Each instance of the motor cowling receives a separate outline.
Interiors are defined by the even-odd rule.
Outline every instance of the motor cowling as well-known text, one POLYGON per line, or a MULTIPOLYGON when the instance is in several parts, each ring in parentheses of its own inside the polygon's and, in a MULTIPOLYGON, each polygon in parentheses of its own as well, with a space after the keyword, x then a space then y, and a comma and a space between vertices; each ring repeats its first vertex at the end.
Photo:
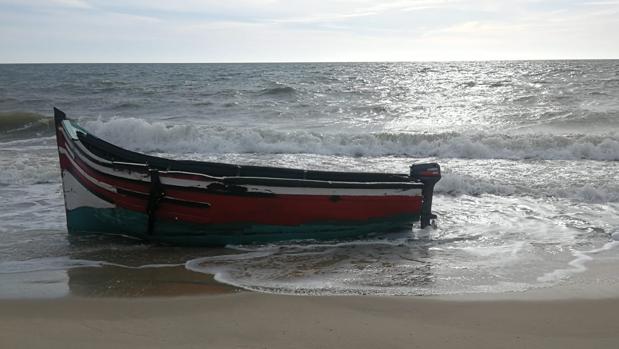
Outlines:
POLYGON ((425 184, 436 184, 441 178, 441 174, 440 165, 436 163, 424 163, 422 164, 413 164, 410 169, 410 176, 420 181, 425 184))

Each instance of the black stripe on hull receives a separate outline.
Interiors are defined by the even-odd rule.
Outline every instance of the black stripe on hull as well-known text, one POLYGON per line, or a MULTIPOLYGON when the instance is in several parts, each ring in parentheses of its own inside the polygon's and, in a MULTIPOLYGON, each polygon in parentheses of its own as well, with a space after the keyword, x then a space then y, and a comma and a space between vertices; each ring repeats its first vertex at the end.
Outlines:
MULTIPOLYGON (((241 185, 255 185, 279 187, 327 189, 331 188, 336 189, 399 189, 406 190, 423 188, 423 184, 412 182, 384 183, 365 183, 331 182, 289 179, 231 177, 227 178, 212 178, 215 182, 205 188, 179 186, 165 183, 164 187, 180 191, 195 192, 202 192, 211 194, 230 195, 253 196, 271 196, 276 194, 265 192, 249 192, 241 185)), ((103 163, 93 158, 82 150, 78 145, 70 144, 71 147, 76 156, 81 155, 98 165, 114 171, 115 167, 110 167, 110 163, 103 163)), ((144 179, 144 181, 108 174, 89 166, 88 167, 103 176, 108 176, 120 180, 132 182, 136 184, 145 184, 150 182, 144 179)), ((73 143, 65 135, 65 144, 73 143)), ((197 173, 188 173, 188 175, 204 176, 203 174, 197 173)))

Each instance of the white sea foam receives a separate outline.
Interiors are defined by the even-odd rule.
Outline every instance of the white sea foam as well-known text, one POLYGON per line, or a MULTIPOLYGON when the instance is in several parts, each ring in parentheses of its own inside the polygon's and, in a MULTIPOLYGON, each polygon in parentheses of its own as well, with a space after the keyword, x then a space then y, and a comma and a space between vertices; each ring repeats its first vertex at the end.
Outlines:
POLYGON ((567 159, 575 160, 582 159, 612 161, 619 160, 619 137, 613 133, 605 136, 593 135, 579 135, 563 136, 539 134, 533 135, 473 134, 453 134, 367 133, 363 134, 310 132, 301 130, 293 131, 281 131, 264 128, 217 127, 186 125, 167 125, 161 122, 150 122, 134 118, 118 118, 107 121, 100 120, 85 122, 85 127, 102 138, 125 147, 146 152, 199 153, 304 153, 330 155, 361 156, 375 156, 398 155, 417 157, 461 158, 472 159, 545 159, 552 160, 567 159))
POLYGON ((619 191, 616 185, 604 185, 597 187, 595 187, 589 184, 585 184, 584 186, 568 189, 561 189, 556 192, 556 196, 562 196, 593 203, 615 202, 619 201, 619 191))
POLYGON ((575 258, 568 263, 569 268, 558 269, 540 276, 537 280, 540 282, 556 282, 567 278, 573 274, 585 272, 587 269, 586 264, 594 259, 593 255, 619 247, 619 241, 615 240, 607 243, 599 248, 587 251, 583 251, 573 250, 573 255, 575 258))
POLYGON ((56 161, 51 161, 48 159, 39 159, 42 161, 34 161, 22 158, 20 159, 15 159, 11 162, 0 160, 0 166, 4 166, 0 174, 0 185, 26 185, 59 182, 60 180, 60 172, 56 161))
POLYGON ((260 246, 227 246, 237 252, 232 254, 193 259, 184 265, 189 270, 214 275, 215 280, 252 291, 297 295, 432 295, 510 292, 552 286, 577 273, 586 271, 586 263, 596 256, 619 245, 619 241, 606 242, 608 232, 616 231, 616 205, 578 205, 552 200, 504 196, 482 196, 459 199, 439 197, 436 203, 440 208, 438 229, 409 231, 377 238, 345 242, 285 242, 260 246), (584 244, 603 247, 583 251, 576 248, 584 244), (583 233, 592 230, 598 234, 583 233))
POLYGON ((20 141, 0 143, 0 185, 7 185, 14 184, 23 185, 55 182, 59 181, 59 174, 57 152, 53 139, 49 138, 43 139, 33 139, 27 142, 20 141))
POLYGON ((514 185, 508 184, 502 184, 491 181, 485 180, 466 175, 458 174, 445 173, 441 179, 436 185, 435 192, 444 194, 455 195, 479 195, 483 194, 504 195, 512 195, 518 190, 514 185))
POLYGON ((602 184, 595 186, 591 184, 574 184, 570 182, 560 183, 553 185, 544 185, 542 189, 538 186, 534 186, 527 182, 518 182, 514 180, 509 181, 514 184, 503 183, 497 179, 478 178, 473 176, 461 174, 449 173, 443 173, 442 177, 435 187, 435 193, 452 196, 469 195, 477 196, 487 194, 501 196, 517 196, 548 197, 565 198, 588 203, 598 203, 619 202, 619 187, 616 183, 602 184))
MULTIPOLYGON (((234 257, 227 261, 229 264, 218 264, 209 258, 202 258, 190 261, 186 265, 187 269, 196 272, 211 274, 216 281, 251 291, 276 294, 297 295, 391 295, 441 295, 475 293, 493 293, 523 291, 537 286, 529 283, 519 282, 499 281, 493 284, 468 285, 459 287, 453 284, 432 284, 433 276, 417 270, 423 262, 411 260, 386 257, 384 262, 363 266, 363 261, 353 260, 339 262, 337 269, 330 265, 320 265, 320 257, 324 258, 331 251, 325 251, 322 256, 315 256, 310 258, 318 258, 319 264, 312 270, 293 270, 294 267, 275 264, 266 268, 262 261, 258 261, 260 268, 248 267, 246 272, 239 272, 239 265, 233 265, 239 261, 234 257), (298 273, 303 276, 294 276, 298 273)), ((224 258, 220 258, 218 262, 224 262, 224 258)), ((309 267, 303 264, 302 268, 309 267)))

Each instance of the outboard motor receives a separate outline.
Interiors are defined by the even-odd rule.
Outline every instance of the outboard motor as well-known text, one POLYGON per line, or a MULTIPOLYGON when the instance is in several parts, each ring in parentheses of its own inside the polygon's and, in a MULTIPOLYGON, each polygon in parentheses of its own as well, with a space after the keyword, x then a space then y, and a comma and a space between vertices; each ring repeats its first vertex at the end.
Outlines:
POLYGON ((425 163, 423 164, 413 164, 410 169, 410 176, 418 180, 424 184, 422 191, 423 199, 420 221, 421 227, 422 229, 430 225, 432 220, 436 218, 436 215, 432 214, 431 209, 434 186, 441 178, 440 166, 436 163, 425 163))

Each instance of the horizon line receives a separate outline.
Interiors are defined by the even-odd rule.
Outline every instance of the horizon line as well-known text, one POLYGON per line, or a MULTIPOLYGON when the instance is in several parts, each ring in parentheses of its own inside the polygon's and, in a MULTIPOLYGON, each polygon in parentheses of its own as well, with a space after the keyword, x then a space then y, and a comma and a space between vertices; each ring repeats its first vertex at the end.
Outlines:
POLYGON ((466 59, 444 60, 439 59, 435 60, 362 60, 336 61, 321 60, 313 61, 288 61, 284 60, 280 61, 180 61, 176 62, 172 61, 163 61, 159 62, 155 61, 120 61, 114 62, 96 61, 90 62, 84 61, 80 62, 76 61, 56 62, 33 61, 29 62, 0 62, 0 65, 22 65, 53 64, 312 64, 353 63, 438 63, 461 62, 511 62, 534 61, 600 61, 619 60, 619 58, 534 58, 532 59, 466 59))

